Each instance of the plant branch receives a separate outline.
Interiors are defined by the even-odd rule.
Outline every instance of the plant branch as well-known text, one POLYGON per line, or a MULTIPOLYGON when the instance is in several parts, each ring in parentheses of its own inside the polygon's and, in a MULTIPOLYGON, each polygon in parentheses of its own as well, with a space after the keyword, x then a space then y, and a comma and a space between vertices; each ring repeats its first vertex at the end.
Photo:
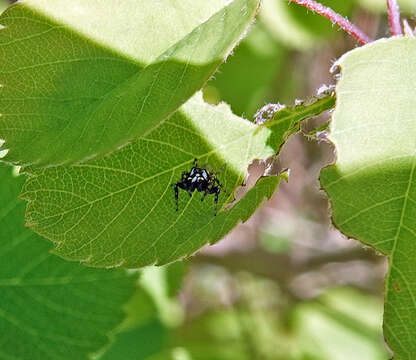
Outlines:
POLYGON ((391 35, 395 36, 396 35, 403 35, 402 31, 400 19, 400 11, 399 6, 397 0, 387 0, 388 16, 391 35))
POLYGON ((345 31, 352 36, 359 42, 362 44, 367 44, 373 40, 369 37, 362 31, 345 18, 331 9, 313 0, 289 0, 289 2, 293 2, 305 7, 312 11, 325 17, 329 19, 332 23, 336 24, 345 31))

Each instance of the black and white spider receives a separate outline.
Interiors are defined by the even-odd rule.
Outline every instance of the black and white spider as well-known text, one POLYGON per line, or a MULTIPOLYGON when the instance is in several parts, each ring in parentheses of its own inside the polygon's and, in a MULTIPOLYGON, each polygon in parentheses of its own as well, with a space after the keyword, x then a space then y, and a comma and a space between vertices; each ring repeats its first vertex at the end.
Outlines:
POLYGON ((217 210, 218 198, 221 191, 223 187, 215 174, 204 168, 198 167, 198 163, 197 159, 194 159, 194 165, 189 172, 183 172, 181 178, 182 180, 171 185, 174 186, 175 199, 176 203, 176 211, 178 211, 178 201, 179 189, 186 190, 191 197, 194 191, 202 192, 204 193, 201 199, 202 202, 207 194, 215 194, 214 201, 215 206, 214 211, 214 215, 217 215, 217 210))

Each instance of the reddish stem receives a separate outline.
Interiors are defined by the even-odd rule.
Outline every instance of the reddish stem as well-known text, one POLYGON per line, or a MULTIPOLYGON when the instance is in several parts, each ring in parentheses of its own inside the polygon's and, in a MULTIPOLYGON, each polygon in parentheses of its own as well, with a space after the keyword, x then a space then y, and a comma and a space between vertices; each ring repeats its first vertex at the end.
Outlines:
POLYGON ((367 44, 373 40, 369 37, 362 31, 350 22, 345 18, 331 9, 313 0, 289 0, 289 2, 293 2, 305 7, 316 13, 321 15, 329 19, 333 23, 337 24, 341 28, 356 39, 356 40, 362 44, 367 44))
POLYGON ((403 35, 402 31, 400 17, 400 11, 399 6, 397 0, 387 0, 388 15, 390 28, 391 35, 395 36, 396 35, 403 35))

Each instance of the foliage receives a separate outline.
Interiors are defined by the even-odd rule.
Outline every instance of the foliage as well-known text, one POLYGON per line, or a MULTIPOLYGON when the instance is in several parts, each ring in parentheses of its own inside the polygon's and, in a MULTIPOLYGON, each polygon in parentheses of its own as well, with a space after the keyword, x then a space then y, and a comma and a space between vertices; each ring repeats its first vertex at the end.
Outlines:
POLYGON ((310 105, 280 110, 274 118, 260 127, 233 115, 225 105, 215 107, 205 104, 199 95, 189 101, 167 121, 146 136, 99 160, 90 161, 83 164, 42 169, 26 169, 32 174, 21 195, 29 201, 27 212, 28 225, 41 235, 57 243, 55 253, 68 259, 81 261, 94 266, 121 266, 131 268, 155 263, 160 265, 193 253, 203 245, 218 241, 240 221, 245 221, 262 202, 265 197, 270 198, 279 182, 279 177, 262 178, 253 189, 230 209, 225 208, 234 199, 233 192, 245 180, 248 164, 255 159, 265 159, 274 153, 288 136, 298 130, 299 120, 321 112, 329 107, 333 101, 331 95, 310 105), (214 201, 206 199, 201 205, 201 194, 195 193, 189 198, 185 192, 180 191, 179 212, 175 211, 172 184, 180 179, 181 173, 191 167, 194 157, 202 164, 207 163, 216 170, 223 168, 219 175, 221 182, 226 190, 221 194, 219 204, 221 211, 214 217, 214 201))
MULTIPOLYGON (((416 351, 414 244, 414 146, 416 43, 408 24, 407 35, 374 41, 351 22, 322 5, 329 5, 344 16, 365 15, 373 20, 368 32, 383 32, 385 15, 368 15, 362 8, 380 11, 379 0, 324 1, 292 0, 329 18, 333 24, 303 8, 277 0, 245 0, 124 1, 104 4, 100 1, 26 0, 8 7, 0 17, 0 154, 4 163, 0 167, 0 288, 0 358, 11 359, 178 360, 189 359, 342 360, 347 359, 386 360, 389 356, 381 340, 381 300, 368 292, 381 292, 374 280, 362 285, 363 270, 354 273, 354 267, 375 265, 382 257, 372 256, 374 250, 388 257, 389 265, 385 291, 384 338, 397 360, 411 359, 416 351), (289 195, 298 166, 307 162, 298 152, 287 167, 284 155, 295 133, 306 132, 308 170, 318 175, 322 166, 310 149, 327 147, 328 113, 331 117, 328 137, 336 151, 335 163, 321 171, 320 182, 329 197, 334 226, 347 236, 360 240, 372 250, 350 249, 343 238, 344 254, 326 232, 304 231, 301 242, 317 249, 311 256, 296 250, 299 241, 294 232, 325 222, 326 205, 316 199, 311 211, 306 205, 312 189, 289 195), (173 187, 195 162, 217 175, 222 187, 216 213, 213 194, 180 192, 177 212, 173 187), (222 243, 202 251, 193 260, 166 264, 187 258, 208 244, 215 244, 236 228, 241 230, 232 253, 222 243), (342 53, 335 86, 321 86, 335 53, 342 53), (334 23, 366 45, 348 52, 352 45, 332 29, 334 23), (276 211, 274 203, 285 203, 285 197, 298 200, 298 211, 292 217, 287 207, 276 211), (343 272, 332 272, 341 263, 355 275, 349 281, 343 272), (291 181, 277 198, 273 197, 282 179, 291 181), (313 94, 319 86, 318 95, 295 101, 299 92, 313 94), (145 267, 138 282, 138 270, 115 269, 145 267), (329 290, 331 284, 357 285, 329 290), (273 218, 284 211, 286 217, 276 223, 273 218), (336 46, 320 45, 336 39, 336 46), (293 106, 278 103, 289 98, 293 106), (240 238, 251 238, 248 247, 240 238), (252 216, 265 203, 269 206, 252 216)), ((397 1, 391 0, 388 16, 397 20, 396 35, 401 33, 399 12, 393 13, 397 1)), ((416 11, 413 1, 403 0, 399 3, 406 12, 416 11)))
POLYGON ((6 160, 18 164, 31 164, 44 165, 70 163, 108 152, 138 136, 148 133, 199 89, 229 53, 256 14, 258 0, 234 0, 226 6, 226 1, 188 1, 179 6, 172 0, 162 7, 156 2, 129 0, 103 7, 99 1, 45 1, 33 0, 12 6, 0 17, 0 22, 4 27, 0 33, 1 78, 2 82, 0 106, 4 109, 0 123, 0 136, 5 139, 8 150, 6 160), (163 28, 163 32, 148 30, 163 28), (50 51, 51 46, 58 51, 50 51))
POLYGON ((0 213, 0 237, 2 241, 0 255, 0 285, 1 289, 0 306, 0 334, 1 344, 0 357, 7 359, 70 359, 87 359, 89 354, 102 348, 109 340, 108 335, 123 319, 122 306, 133 293, 137 276, 118 270, 101 270, 87 268, 79 264, 69 263, 49 253, 50 245, 24 226, 23 214, 25 206, 24 201, 16 199, 24 180, 23 176, 12 176, 12 168, 0 165, 0 196, 2 200, 2 207, 0 213))
MULTIPOLYGON (((194 194, 191 198, 184 192, 180 191, 179 212, 175 211, 174 196, 171 184, 181 179, 181 172, 191 168, 194 157, 201 163, 208 163, 218 170, 224 163, 223 157, 228 160, 220 180, 225 188, 232 190, 244 180, 247 165, 253 158, 272 156, 272 151, 265 146, 266 131, 254 132, 255 126, 248 122, 242 122, 238 130, 239 119, 232 115, 226 107, 213 108, 197 97, 187 103, 183 108, 161 126, 142 138, 102 159, 70 167, 59 167, 36 170, 28 169, 33 175, 26 185, 22 196, 30 201, 27 213, 29 224, 36 232, 58 243, 55 253, 67 258, 79 260, 97 266, 116 266, 135 267, 155 263, 162 264, 190 254, 207 242, 213 242, 223 237, 240 219, 245 221, 266 196, 270 197, 276 187, 278 178, 271 178, 264 181, 228 212, 222 211, 214 217, 214 204, 210 196, 201 204, 201 194, 194 194), (220 132, 214 131, 226 123, 228 127, 220 132)), ((223 192, 220 197, 219 207, 230 201, 230 196, 223 192)))
POLYGON ((324 170, 321 178, 322 184, 332 200, 335 225, 348 235, 362 241, 389 256, 390 268, 386 282, 385 337, 399 359, 411 359, 416 346, 413 342, 416 331, 415 322, 403 320, 416 316, 415 295, 416 291, 412 257, 414 238, 416 231, 414 223, 414 183, 415 149, 413 130, 413 120, 416 109, 413 97, 415 90, 414 74, 416 70, 416 64, 410 60, 416 56, 416 40, 409 38, 381 40, 346 54, 338 62, 342 72, 341 80, 337 84, 337 104, 331 125, 331 138, 337 149, 337 165, 324 170))

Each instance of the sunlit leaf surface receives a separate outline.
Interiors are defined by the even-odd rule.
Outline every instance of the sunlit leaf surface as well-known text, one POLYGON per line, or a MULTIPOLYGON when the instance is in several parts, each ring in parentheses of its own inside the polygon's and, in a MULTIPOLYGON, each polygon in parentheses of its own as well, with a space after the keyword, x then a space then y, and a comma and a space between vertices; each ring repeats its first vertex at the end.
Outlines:
POLYGON ((381 40, 346 54, 339 60, 342 76, 337 86, 337 103, 332 124, 331 138, 335 144, 338 157, 336 164, 324 170, 321 176, 321 183, 332 201, 334 222, 339 229, 349 236, 360 240, 389 256, 390 266, 386 281, 386 296, 384 326, 386 340, 396 355, 395 359, 413 359, 416 352, 416 282, 415 262, 416 250, 416 171, 415 141, 416 135, 416 104, 414 97, 416 90, 416 40, 412 38, 396 38, 387 40, 381 40))

